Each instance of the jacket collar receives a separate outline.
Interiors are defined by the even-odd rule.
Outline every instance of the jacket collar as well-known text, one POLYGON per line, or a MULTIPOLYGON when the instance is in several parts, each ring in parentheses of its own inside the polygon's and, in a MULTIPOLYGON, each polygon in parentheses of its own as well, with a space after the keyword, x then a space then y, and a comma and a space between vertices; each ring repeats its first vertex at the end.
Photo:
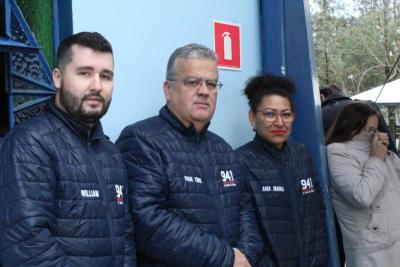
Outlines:
POLYGON ((210 124, 209 122, 200 132, 197 132, 193 124, 192 124, 188 127, 187 127, 170 111, 166 105, 160 109, 159 113, 160 117, 167 121, 171 126, 179 131, 182 135, 196 137, 198 138, 204 136, 210 124))
POLYGON ((325 100, 321 105, 323 108, 323 106, 334 105, 339 102, 343 101, 344 100, 353 100, 350 97, 338 95, 331 95, 333 96, 328 96, 325 100))
POLYGON ((256 134, 253 140, 257 147, 264 152, 266 152, 275 158, 282 158, 282 157, 289 149, 287 144, 288 142, 287 141, 285 142, 283 147, 282 150, 279 150, 272 147, 270 143, 269 143, 263 138, 256 134))
POLYGON ((371 143, 371 142, 373 138, 373 134, 368 132, 364 133, 363 133, 355 135, 348 143, 351 147, 355 149, 364 151, 368 152, 370 151, 371 143))
POLYGON ((63 122, 65 126, 86 142, 91 142, 98 139, 108 139, 108 137, 104 135, 101 123, 99 121, 95 124, 93 128, 90 128, 80 123, 73 119, 67 114, 58 107, 57 107, 53 101, 48 104, 48 111, 53 115, 63 122))

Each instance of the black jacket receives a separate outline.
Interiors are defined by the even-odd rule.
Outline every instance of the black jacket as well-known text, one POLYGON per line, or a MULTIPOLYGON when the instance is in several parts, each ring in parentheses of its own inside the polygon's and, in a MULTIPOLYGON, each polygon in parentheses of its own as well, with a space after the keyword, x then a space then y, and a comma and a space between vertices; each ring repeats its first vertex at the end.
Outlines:
POLYGON ((127 203, 127 173, 117 147, 110 142, 103 133, 100 123, 91 131, 87 128, 73 121, 54 105, 50 103, 49 110, 15 127, 3 140, 1 145, 0 166, 0 256, 3 267, 12 266, 93 266, 97 267, 124 266, 135 266, 135 256, 132 224, 127 203))
POLYGON ((193 126, 186 129, 164 106, 159 115, 131 125, 124 129, 117 142, 128 169, 129 185, 132 191, 130 197, 136 230, 136 240, 139 266, 203 266, 214 267, 232 266, 234 260, 233 247, 237 247, 245 254, 252 265, 257 267, 257 261, 262 249, 262 242, 259 235, 249 195, 245 190, 241 166, 229 145, 221 138, 206 129, 197 134, 193 126))
POLYGON ((263 257, 261 266, 269 266, 272 261, 272 266, 287 267, 313 267, 317 266, 324 267, 328 266, 327 232, 324 213, 324 207, 318 182, 310 157, 302 144, 295 142, 287 142, 281 151, 276 150, 257 135, 254 140, 237 149, 237 153, 248 170, 248 181, 254 203, 257 208, 256 214, 261 234, 265 243, 263 257))
POLYGON ((354 101, 350 98, 345 96, 338 95, 334 95, 334 94, 330 96, 326 98, 326 99, 321 105, 323 122, 324 130, 325 135, 326 135, 329 129, 333 124, 336 118, 336 117, 345 106, 353 102, 354 101))

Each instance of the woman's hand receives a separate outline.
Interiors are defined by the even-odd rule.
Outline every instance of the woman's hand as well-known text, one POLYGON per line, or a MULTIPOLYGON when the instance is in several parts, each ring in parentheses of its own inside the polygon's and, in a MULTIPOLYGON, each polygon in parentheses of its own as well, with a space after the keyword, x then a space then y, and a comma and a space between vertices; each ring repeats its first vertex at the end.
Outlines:
POLYGON ((371 145, 370 156, 376 157, 382 159, 384 159, 387 152, 387 148, 389 144, 389 139, 387 133, 378 132, 374 134, 371 145))

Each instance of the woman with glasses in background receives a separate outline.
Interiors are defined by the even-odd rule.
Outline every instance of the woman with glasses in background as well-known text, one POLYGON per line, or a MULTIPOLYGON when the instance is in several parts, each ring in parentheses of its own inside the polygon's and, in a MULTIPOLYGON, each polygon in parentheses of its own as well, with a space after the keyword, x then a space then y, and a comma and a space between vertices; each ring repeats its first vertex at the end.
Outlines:
POLYGON ((253 140, 236 150, 236 151, 248 172, 248 186, 254 202, 258 222, 261 234, 264 240, 264 251, 260 266, 305 266, 309 267, 318 266, 328 266, 328 255, 326 226, 324 216, 324 207, 318 182, 310 156, 303 144, 288 140, 291 133, 294 116, 292 95, 295 89, 293 84, 287 78, 268 75, 261 75, 251 78, 248 82, 244 90, 250 109, 248 114, 250 122, 256 134, 253 140))
POLYGON ((360 101, 349 104, 340 112, 327 136, 327 150, 331 187, 332 201, 342 232, 347 267, 391 267, 400 266, 400 161, 397 155, 387 149, 389 142, 387 134, 377 132, 379 112, 366 103, 360 101))

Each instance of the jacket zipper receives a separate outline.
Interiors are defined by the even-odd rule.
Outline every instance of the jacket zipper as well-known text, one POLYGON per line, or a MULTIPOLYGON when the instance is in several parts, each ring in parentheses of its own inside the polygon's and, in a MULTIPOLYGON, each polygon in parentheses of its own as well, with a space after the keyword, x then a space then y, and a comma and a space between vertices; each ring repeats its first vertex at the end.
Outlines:
POLYGON ((226 236, 226 221, 220 201, 218 193, 218 184, 216 180, 215 179, 215 174, 211 173, 209 169, 210 169, 207 165, 207 163, 203 155, 201 155, 201 160, 204 167, 205 173, 209 179, 206 179, 208 189, 211 194, 214 201, 215 206, 219 220, 218 221, 222 231, 222 238, 228 242, 229 244, 229 240, 226 236))
MULTIPOLYGON (((288 164, 284 164, 283 168, 285 175, 287 185, 290 191, 290 196, 292 204, 294 216, 295 224, 295 228, 297 237, 297 241, 299 249, 299 252, 300 266, 305 266, 304 259, 302 241, 300 230, 299 214, 298 213, 295 196, 296 192, 297 191, 292 188, 292 183, 294 182, 290 180, 291 177, 289 172, 288 171, 290 168, 290 166, 285 166, 288 164)), ((288 159, 283 158, 283 162, 287 162, 288 159)), ((295 186, 297 185, 297 181, 296 180, 295 186)))
POLYGON ((116 255, 115 251, 116 243, 113 229, 114 229, 113 225, 113 221, 111 216, 109 204, 107 194, 107 190, 103 180, 98 171, 98 169, 95 163, 95 160, 92 155, 91 150, 91 142, 87 142, 87 148, 91 163, 95 171, 96 177, 98 181, 100 186, 100 190, 103 197, 102 199, 103 205, 104 207, 105 205, 107 219, 110 233, 111 240, 112 256, 112 266, 115 266, 115 261, 116 255))

